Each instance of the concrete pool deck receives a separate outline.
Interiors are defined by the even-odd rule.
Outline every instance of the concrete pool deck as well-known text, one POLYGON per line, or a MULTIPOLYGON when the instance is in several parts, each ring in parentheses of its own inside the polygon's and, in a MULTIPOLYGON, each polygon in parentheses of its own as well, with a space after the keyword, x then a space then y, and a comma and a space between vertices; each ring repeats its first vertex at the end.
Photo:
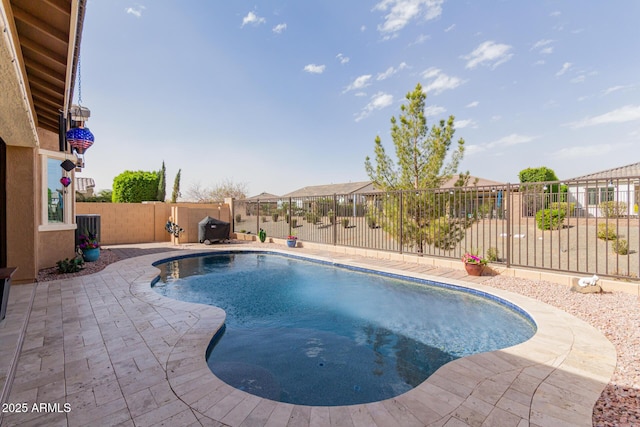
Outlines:
POLYGON ((488 277, 472 278, 462 271, 304 248, 288 249, 284 245, 233 244, 208 247, 197 245, 173 251, 170 245, 134 245, 118 248, 131 256, 94 274, 71 279, 12 286, 7 318, 0 323, 0 376, 5 404, 26 404, 27 411, 18 413, 15 405, 1 414, 1 426, 47 425, 76 426, 93 425, 250 426, 419 426, 592 426, 592 409, 615 369, 616 355, 613 345, 595 328, 567 313, 527 297, 481 285, 488 277), (152 262, 173 256, 227 249, 275 251, 465 286, 498 296, 523 308, 535 321, 539 329, 531 340, 507 349, 465 357, 445 365, 415 389, 394 398, 375 403, 336 407, 299 406, 263 399, 230 387, 215 377, 208 368, 203 355, 214 333, 224 323, 224 312, 217 308, 167 299, 152 291, 149 284, 158 273, 152 262), (60 404, 35 408, 34 403, 60 404))

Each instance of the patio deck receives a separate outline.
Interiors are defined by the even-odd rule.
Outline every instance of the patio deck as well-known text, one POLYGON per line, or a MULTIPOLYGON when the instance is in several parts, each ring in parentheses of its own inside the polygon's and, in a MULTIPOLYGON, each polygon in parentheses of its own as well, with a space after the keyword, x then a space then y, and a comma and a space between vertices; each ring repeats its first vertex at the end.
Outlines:
POLYGON ((0 420, 3 426, 25 425, 72 426, 98 425, 245 426, 418 426, 592 426, 592 408, 612 374, 617 360, 613 345, 593 327, 571 315, 530 298, 481 285, 488 277, 470 278, 463 271, 300 248, 290 249, 278 244, 234 244, 209 247, 194 245, 177 251, 171 245, 155 244, 112 248, 128 258, 111 265, 99 273, 67 280, 12 286, 7 317, 0 325, 0 382, 4 404, 26 403, 26 413, 5 405, 0 420), (218 308, 170 300, 155 293, 148 285, 158 272, 150 263, 171 256, 208 251, 253 248, 278 251, 467 286, 493 294, 524 308, 538 324, 538 333, 529 341, 507 349, 470 356, 445 365, 415 389, 394 398, 375 403, 337 407, 308 407, 275 402, 239 391, 217 379, 208 368, 203 355, 212 336, 224 321, 224 312, 218 308), (34 408, 33 403, 60 404, 34 408))

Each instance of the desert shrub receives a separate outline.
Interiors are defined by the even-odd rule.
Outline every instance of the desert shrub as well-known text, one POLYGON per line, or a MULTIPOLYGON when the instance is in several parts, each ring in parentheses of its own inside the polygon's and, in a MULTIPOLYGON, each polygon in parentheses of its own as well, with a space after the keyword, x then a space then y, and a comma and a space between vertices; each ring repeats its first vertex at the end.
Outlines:
POLYGON ((615 253, 621 255, 627 255, 629 252, 628 243, 626 239, 617 239, 612 242, 612 248, 615 253))
POLYGON ((549 208, 553 210, 563 210, 565 213, 565 215, 574 216, 575 212, 576 203, 574 202, 552 202, 549 204, 549 208))
POLYGON ((63 260, 57 262, 58 272, 61 273, 73 273, 78 272, 83 269, 84 265, 84 261, 81 257, 77 257, 72 259, 66 258, 63 260))
POLYGON ((272 219, 273 222, 277 222, 279 217, 279 214, 278 213, 274 213, 271 215, 272 219))
POLYGON ((460 242, 464 236, 465 230, 471 221, 466 219, 453 219, 445 217, 442 217, 430 222, 423 232, 426 232, 423 238, 427 244, 433 245, 434 247, 447 250, 451 250, 455 248, 458 242, 460 242))
POLYGON ((336 220, 335 214, 333 210, 329 210, 327 214, 330 222, 330 224, 335 224, 335 220, 336 220))
POLYGON ((297 218, 291 218, 291 226, 292 228, 296 228, 297 226, 297 218))
POLYGON ((242 222, 241 221, 242 217, 241 214, 237 214, 236 213, 235 218, 236 223, 242 222))
POLYGON ((369 228, 376 228, 377 224, 375 217, 368 215, 366 219, 367 220, 367 224, 369 228))
POLYGON ((267 222, 267 220, 266 216, 262 216, 261 220, 262 220, 263 223, 267 222))
POLYGON ((597 236, 599 239, 606 240, 613 240, 617 239, 617 236, 615 228, 612 224, 611 224, 602 223, 598 224, 597 236))
POLYGON ((486 252, 486 257, 489 262, 494 262, 499 260, 499 252, 497 247, 490 247, 486 252))
POLYGON ((343 218, 341 221, 344 228, 348 228, 350 220, 348 219, 350 218, 343 218))
POLYGON ((536 212, 536 222, 539 229, 544 230, 554 230, 562 228, 566 214, 564 210, 554 209, 546 209, 536 212))
POLYGON ((616 218, 621 216, 626 213, 627 207, 626 202, 607 201, 609 202, 604 202, 599 204, 598 207, 603 216, 607 218, 616 218))

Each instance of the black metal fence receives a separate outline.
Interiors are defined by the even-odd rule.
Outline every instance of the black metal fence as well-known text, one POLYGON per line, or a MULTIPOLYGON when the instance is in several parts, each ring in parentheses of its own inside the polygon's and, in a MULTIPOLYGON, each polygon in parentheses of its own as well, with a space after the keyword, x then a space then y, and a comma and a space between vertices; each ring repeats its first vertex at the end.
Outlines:
POLYGON ((262 228, 270 237, 283 238, 293 235, 303 241, 447 258, 460 258, 466 252, 477 253, 493 262, 512 266, 637 279, 640 275, 640 241, 638 207, 640 200, 640 177, 626 177, 614 179, 510 184, 498 186, 478 186, 408 191, 341 194, 307 197, 293 197, 234 202, 234 231, 255 234, 262 228))

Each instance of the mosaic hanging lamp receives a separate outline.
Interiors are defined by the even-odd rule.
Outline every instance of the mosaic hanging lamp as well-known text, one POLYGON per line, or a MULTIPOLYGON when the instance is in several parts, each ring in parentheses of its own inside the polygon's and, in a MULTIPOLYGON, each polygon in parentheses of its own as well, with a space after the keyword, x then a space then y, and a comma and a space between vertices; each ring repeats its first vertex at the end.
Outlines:
POLYGON ((67 140, 71 147, 79 154, 84 154, 86 150, 92 146, 94 142, 94 136, 88 128, 82 127, 76 127, 69 129, 66 134, 67 140))

